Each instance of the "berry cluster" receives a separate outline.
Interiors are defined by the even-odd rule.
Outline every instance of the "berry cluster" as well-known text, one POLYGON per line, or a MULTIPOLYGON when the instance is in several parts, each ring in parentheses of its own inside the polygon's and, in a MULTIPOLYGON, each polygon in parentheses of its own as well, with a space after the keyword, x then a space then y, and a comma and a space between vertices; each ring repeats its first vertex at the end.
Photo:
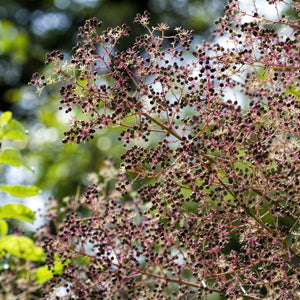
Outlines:
MULTIPOLYGON (((62 107, 68 112, 75 107, 80 107, 81 117, 74 120, 69 131, 65 132, 64 142, 81 142, 93 138, 98 129, 104 127, 123 127, 120 137, 127 149, 121 157, 121 167, 130 175, 128 179, 114 171, 114 177, 123 178, 114 190, 108 182, 91 186, 82 198, 80 205, 89 207, 88 215, 80 215, 75 206, 62 223, 57 236, 49 236, 44 246, 48 254, 48 262, 54 264, 57 257, 67 263, 62 274, 54 276, 45 293, 55 295, 58 285, 64 286, 65 299, 183 299, 200 299, 214 292, 231 299, 293 299, 299 298, 300 268, 299 238, 300 172, 300 100, 299 21, 278 14, 278 20, 266 20, 253 5, 253 13, 241 11, 237 0, 229 0, 224 17, 216 21, 215 37, 226 37, 236 48, 230 49, 218 44, 204 43, 194 47, 191 32, 176 27, 172 36, 166 35, 168 25, 162 24, 149 29, 149 12, 136 16, 135 22, 140 24, 149 32, 139 37, 131 48, 121 51, 116 49, 119 39, 128 36, 129 28, 125 25, 98 33, 97 28, 101 23, 95 17, 80 28, 79 41, 68 64, 60 61, 61 53, 53 52, 47 60, 52 59, 57 82, 68 82, 60 90, 62 107), (244 110, 236 99, 227 99, 227 91, 241 90, 249 101, 249 107, 244 110), (137 140, 149 141, 156 137, 151 147, 138 146, 137 140), (284 26, 289 28, 287 36, 279 32, 284 26), (251 17, 252 22, 243 22, 244 16, 251 17), (134 186, 138 183, 139 187, 135 193, 134 186)), ((299 13, 300 4, 293 0, 289 7, 299 13)), ((42 84, 48 80, 34 76, 33 84, 42 84)), ((267 1, 275 6, 281 1, 267 1)))

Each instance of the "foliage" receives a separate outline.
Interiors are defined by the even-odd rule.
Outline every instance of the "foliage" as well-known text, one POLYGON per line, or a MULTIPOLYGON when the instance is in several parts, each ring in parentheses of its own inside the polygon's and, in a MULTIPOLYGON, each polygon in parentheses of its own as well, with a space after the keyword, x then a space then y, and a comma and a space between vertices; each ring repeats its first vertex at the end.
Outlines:
MULTIPOLYGON (((1 203, 0 210, 0 270, 1 288, 0 299, 14 299, 15 296, 19 299, 28 299, 29 295, 34 294, 40 287, 34 283, 34 264, 31 262, 43 262, 45 259, 45 254, 42 248, 35 245, 33 240, 26 236, 22 235, 23 231, 11 229, 7 221, 12 220, 24 221, 32 224, 35 219, 35 213, 23 204, 16 204, 12 203, 6 204, 1 203)), ((12 113, 8 111, 1 114, 0 121, 0 138, 1 142, 0 163, 10 166, 19 167, 24 167, 31 170, 20 152, 16 147, 12 147, 11 141, 22 141, 26 139, 26 134, 19 122, 12 118, 12 113)), ((39 188, 35 186, 9 185, 1 184, 0 187, 1 192, 6 192, 15 197, 23 198, 33 196, 38 194, 39 188)))
MULTIPOLYGON (((44 86, 60 83, 61 106, 72 118, 63 142, 81 143, 91 140, 100 128, 123 128, 119 136, 125 147, 120 170, 114 168, 109 161, 98 178, 91 178, 91 184, 84 195, 73 197, 67 205, 63 217, 57 219, 59 212, 52 208, 48 215, 58 230, 57 234, 49 231, 44 240, 44 247, 47 254, 46 263, 55 267, 57 258, 66 263, 60 276, 54 276, 45 287, 44 298, 59 296, 66 299, 201 299, 213 293, 232 299, 299 299, 300 268, 299 239, 299 163, 300 159, 299 48, 299 21, 278 14, 278 20, 267 20, 253 5, 253 12, 240 10, 238 0, 229 0, 224 17, 217 20, 216 37, 224 37, 234 45, 234 49, 205 42, 192 49, 192 36, 190 31, 175 27, 175 35, 168 35, 169 25, 162 23, 151 29, 148 12, 137 16, 134 22, 142 25, 148 32, 136 38, 134 45, 123 51, 114 50, 120 39, 128 36, 131 30, 125 25, 100 31, 102 23, 95 18, 88 20, 80 30, 73 56, 67 61, 59 51, 49 52, 46 62, 52 66, 53 73, 48 76, 35 74, 30 84, 41 90, 44 86), (249 101, 249 108, 242 109, 237 100, 228 99, 228 91, 242 90, 249 101), (161 139, 151 149, 144 146, 153 136, 161 139), (142 184, 136 192, 135 183, 142 184), (245 16, 252 21, 243 21, 245 16)), ((284 1, 269 0, 269 5, 285 4, 299 13, 300 7, 296 0, 289 4, 284 1)))

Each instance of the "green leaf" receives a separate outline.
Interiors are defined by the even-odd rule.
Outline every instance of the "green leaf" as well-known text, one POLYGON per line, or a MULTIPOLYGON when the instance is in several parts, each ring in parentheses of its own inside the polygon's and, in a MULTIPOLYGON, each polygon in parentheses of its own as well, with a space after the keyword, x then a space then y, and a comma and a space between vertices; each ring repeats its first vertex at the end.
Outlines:
POLYGON ((26 138, 26 133, 22 127, 20 123, 13 119, 12 119, 8 121, 8 122, 2 129, 2 138, 8 138, 16 140, 25 140, 26 138))
POLYGON ((56 260, 54 263, 54 267, 51 267, 47 265, 42 266, 36 269, 35 278, 37 284, 41 284, 52 278, 54 274, 61 274, 63 271, 64 266, 68 265, 69 261, 69 260, 63 263, 60 262, 58 257, 56 257, 57 262, 56 260))
POLYGON ((33 223, 33 222, 35 218, 35 213, 30 209, 24 205, 20 204, 8 204, 1 207, 0 208, 0 218, 3 219, 16 219, 24 221, 31 223, 33 223))
POLYGON ((8 223, 4 220, 0 220, 0 235, 1 237, 6 235, 8 231, 8 223))
POLYGON ((199 203, 198 202, 188 201, 183 204, 183 205, 186 209, 194 214, 196 214, 199 206, 199 203))
POLYGON ((10 235, 9 235, 2 237, 0 240, 0 255, 2 256, 8 253, 14 256, 25 259, 35 261, 44 261, 45 259, 45 255, 42 248, 35 245, 32 239, 29 238, 24 236, 10 235))
POLYGON ((36 282, 39 284, 41 284, 52 278, 54 274, 60 274, 63 272, 63 268, 65 264, 60 263, 56 263, 54 267, 50 268, 50 270, 49 271, 48 265, 45 265, 40 267, 36 269, 35 278, 36 282))
POLYGON ((49 270, 48 265, 46 265, 42 266, 36 269, 35 278, 35 280, 37 284, 41 284, 52 278, 55 271, 55 274, 61 274, 63 270, 63 265, 61 264, 57 264, 54 268, 50 268, 49 270), (57 273, 56 271, 57 268, 57 273), (53 271, 54 269, 54 273, 53 271))
POLYGON ((0 188, 1 191, 7 192, 12 195, 12 196, 21 198, 34 196, 38 194, 39 190, 39 188, 35 186, 23 186, 5 185, 1 185, 0 188))
POLYGON ((298 99, 300 96, 300 91, 298 87, 296 86, 298 85, 294 85, 292 86, 288 89, 286 90, 285 95, 288 95, 290 93, 297 97, 298 99))
POLYGON ((7 148, 3 150, 0 155, 0 163, 3 163, 19 167, 19 166, 23 166, 30 170, 32 170, 31 169, 22 156, 18 149, 14 148, 7 148))
POLYGON ((9 121, 11 120, 12 114, 10 111, 5 111, 7 112, 3 112, 0 118, 1 126, 1 127, 5 126, 8 122, 9 121))

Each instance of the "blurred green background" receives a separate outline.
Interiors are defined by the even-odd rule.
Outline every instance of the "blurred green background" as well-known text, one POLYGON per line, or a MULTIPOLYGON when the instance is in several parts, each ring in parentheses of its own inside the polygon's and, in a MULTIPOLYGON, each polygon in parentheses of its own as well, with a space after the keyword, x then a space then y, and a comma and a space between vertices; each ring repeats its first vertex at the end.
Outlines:
MULTIPOLYGON (((199 40, 203 39, 209 39, 215 20, 223 14, 224 0, 150 0, 146 1, 88 0, 12 0, 0 2, 0 111, 11 110, 15 118, 21 122, 28 131, 29 135, 26 144, 21 145, 30 165, 35 169, 34 175, 19 176, 19 181, 33 180, 42 190, 60 199, 67 195, 75 194, 78 186, 83 185, 87 174, 91 172, 97 172, 101 166, 104 157, 112 157, 117 163, 123 150, 121 143, 117 141, 118 131, 102 130, 91 143, 79 145, 65 145, 61 143, 63 132, 66 128, 69 116, 58 110, 59 102, 59 96, 55 88, 44 90, 41 96, 37 96, 34 89, 26 85, 34 72, 43 73, 45 56, 47 52, 58 49, 67 54, 71 54, 71 49, 76 43, 77 28, 84 24, 85 20, 94 16, 104 22, 104 27, 120 25, 125 23, 133 28, 131 36, 123 42, 122 47, 130 46, 141 27, 132 24, 135 14, 148 10, 151 14, 151 22, 153 26, 161 22, 167 22, 172 27, 179 26, 189 29, 193 29, 199 40)), ((2 176, 9 173, 7 169, 2 171, 2 176)))

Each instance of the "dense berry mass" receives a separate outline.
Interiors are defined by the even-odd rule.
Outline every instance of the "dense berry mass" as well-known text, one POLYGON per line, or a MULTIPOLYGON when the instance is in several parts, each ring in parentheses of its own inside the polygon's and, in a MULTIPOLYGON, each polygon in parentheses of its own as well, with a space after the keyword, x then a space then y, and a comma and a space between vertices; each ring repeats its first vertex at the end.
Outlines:
MULTIPOLYGON (((226 38, 233 46, 228 47, 221 43, 203 43, 195 47, 191 31, 176 27, 169 36, 169 25, 162 23, 150 29, 149 12, 137 16, 134 22, 145 27, 145 34, 138 37, 132 47, 122 51, 117 49, 118 41, 131 33, 126 25, 99 31, 101 24, 96 18, 87 21, 80 31, 73 56, 67 61, 59 51, 52 51, 47 57, 47 63, 53 66, 53 75, 45 78, 34 75, 31 83, 41 88, 46 85, 63 82, 60 90, 61 108, 73 114, 72 122, 63 142, 85 142, 95 137, 98 129, 105 127, 122 127, 119 139, 126 145, 120 170, 116 170, 109 162, 104 173, 120 181, 114 189, 109 179, 90 187, 60 225, 58 234, 48 237, 44 246, 48 254, 47 262, 50 267, 59 261, 64 261, 64 271, 54 276, 45 292, 45 296, 54 295, 59 285, 64 286, 65 299, 173 299, 200 299, 214 292, 231 299, 299 299, 300 267, 299 241, 300 169, 300 98, 299 19, 279 15, 277 20, 267 20, 253 5, 253 11, 241 11, 239 1, 231 0, 226 7, 225 16, 216 21, 215 40, 226 38), (81 206, 88 206, 88 215, 78 214, 81 206)), ((268 1, 276 11, 278 3, 285 4, 297 15, 300 10, 298 1, 278 1, 268 1)))

